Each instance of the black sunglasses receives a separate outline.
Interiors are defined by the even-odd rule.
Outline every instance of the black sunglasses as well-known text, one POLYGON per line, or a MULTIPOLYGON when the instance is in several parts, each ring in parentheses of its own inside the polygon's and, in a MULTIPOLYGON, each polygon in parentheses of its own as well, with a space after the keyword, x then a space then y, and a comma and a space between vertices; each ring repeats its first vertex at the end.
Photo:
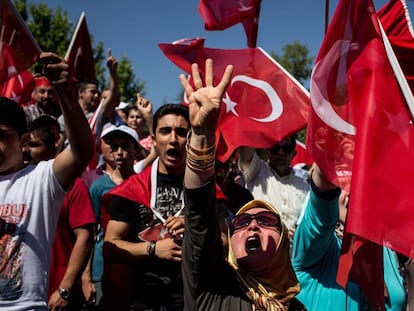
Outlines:
POLYGON ((279 228, 281 224, 279 215, 269 211, 264 211, 254 214, 249 214, 245 213, 235 216, 231 221, 230 225, 231 233, 238 230, 249 226, 254 218, 259 226, 274 227, 279 228))
POLYGON ((129 142, 125 142, 123 143, 119 143, 121 144, 115 143, 110 143, 110 147, 112 151, 116 151, 120 148, 125 151, 128 151, 130 148, 130 144, 129 142))
POLYGON ((269 149, 269 152, 275 154, 281 151, 286 154, 291 153, 294 149, 295 147, 293 145, 287 144, 282 145, 278 144, 269 149))

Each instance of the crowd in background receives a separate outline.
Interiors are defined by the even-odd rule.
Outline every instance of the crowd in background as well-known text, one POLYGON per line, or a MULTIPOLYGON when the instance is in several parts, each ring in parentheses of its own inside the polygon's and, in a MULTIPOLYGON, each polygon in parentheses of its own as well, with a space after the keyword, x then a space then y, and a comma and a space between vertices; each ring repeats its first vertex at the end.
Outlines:
MULTIPOLYGON (((366 297, 357 284, 350 282, 345 290, 335 282, 341 247, 341 230, 345 221, 349 195, 328 181, 316 164, 309 171, 291 164, 296 152, 296 136, 288 136, 261 153, 248 146, 239 147, 224 164, 215 158, 215 131, 222 97, 231 77, 232 66, 228 66, 218 86, 212 85, 212 62, 207 60, 204 81, 199 75, 197 66, 193 66, 194 87, 182 76, 181 81, 189 102, 188 107, 178 103, 164 104, 155 111, 150 100, 138 94, 134 103, 121 102, 117 76, 117 59, 108 53, 107 64, 111 77, 109 87, 99 86, 96 81, 78 81, 75 86, 66 80, 67 63, 55 55, 45 53, 44 58, 56 58, 60 63, 44 68, 45 76, 37 75, 31 101, 21 107, 7 98, 0 98, 0 217, 1 221, 0 268, 0 310, 275 310, 367 310, 371 308, 366 297)), ((410 310, 412 299, 412 261, 384 247, 384 302, 386 310, 410 310)))

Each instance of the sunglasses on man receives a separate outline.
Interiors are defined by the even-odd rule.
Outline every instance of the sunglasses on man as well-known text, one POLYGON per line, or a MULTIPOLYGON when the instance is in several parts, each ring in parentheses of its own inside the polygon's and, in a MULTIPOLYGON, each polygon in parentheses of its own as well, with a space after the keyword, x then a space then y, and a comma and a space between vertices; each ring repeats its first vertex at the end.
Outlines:
POLYGON ((295 148, 294 146, 290 144, 286 144, 280 145, 281 144, 276 144, 276 145, 269 149, 269 152, 273 154, 275 154, 281 151, 286 154, 292 153, 295 148))
POLYGON ((274 227, 280 229, 281 225, 280 219, 279 215, 269 211, 262 211, 255 214, 250 214, 244 213, 236 216, 231 220, 230 225, 231 234, 232 233, 243 228, 248 227, 253 220, 254 219, 260 227, 274 227))
POLYGON ((125 151, 128 151, 130 148, 130 143, 128 142, 124 142, 122 143, 110 143, 110 147, 112 151, 116 151, 120 148, 125 151))

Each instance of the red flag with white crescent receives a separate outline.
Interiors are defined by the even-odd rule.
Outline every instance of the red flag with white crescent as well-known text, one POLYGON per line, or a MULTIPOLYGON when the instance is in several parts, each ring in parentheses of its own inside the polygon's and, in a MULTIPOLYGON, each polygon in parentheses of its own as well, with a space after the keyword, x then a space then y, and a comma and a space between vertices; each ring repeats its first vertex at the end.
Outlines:
POLYGON ((214 61, 215 83, 218 83, 226 65, 232 64, 234 68, 231 82, 224 96, 217 132, 217 158, 224 163, 238 146, 249 146, 255 148, 269 148, 284 137, 293 134, 306 127, 310 101, 308 91, 264 51, 260 48, 256 48, 233 50, 206 48, 201 44, 188 45, 178 44, 159 44, 160 48, 169 59, 180 68, 190 74, 192 63, 198 63, 203 73, 205 60, 210 57, 214 61))
POLYGON ((382 31, 372 0, 355 1, 347 0, 340 0, 317 57, 311 80, 311 98, 312 106, 307 135, 307 146, 315 160, 330 181, 351 192, 341 258, 338 270, 337 282, 345 288, 349 277, 358 283, 367 295, 374 309, 384 310, 384 287, 382 253, 382 244, 410 257, 414 254, 414 238, 410 231, 414 226, 414 217, 411 212, 413 206, 410 188, 414 168, 410 165, 414 160, 414 128, 412 122, 414 99, 386 36, 382 31))
POLYGON ((91 40, 86 20, 85 14, 86 13, 82 12, 80 17, 78 23, 67 51, 65 58, 69 65, 70 73, 74 83, 81 81, 96 80, 95 65, 91 40))
POLYGON ((0 83, 2 83, 10 78, 14 74, 30 67, 37 59, 41 52, 40 48, 18 12, 13 4, 11 0, 0 0, 0 30, 0 50, 1 54, 0 63, 0 83), (3 50, 9 47, 12 52, 3 50), (13 59, 9 58, 11 54, 13 54, 13 59))
POLYGON ((1 7, 0 19, 0 96, 4 96, 12 99, 22 105, 29 101, 34 85, 34 81, 31 73, 27 70, 37 59, 41 52, 40 48, 11 1, 7 0, 0 0, 0 9, 1 7))

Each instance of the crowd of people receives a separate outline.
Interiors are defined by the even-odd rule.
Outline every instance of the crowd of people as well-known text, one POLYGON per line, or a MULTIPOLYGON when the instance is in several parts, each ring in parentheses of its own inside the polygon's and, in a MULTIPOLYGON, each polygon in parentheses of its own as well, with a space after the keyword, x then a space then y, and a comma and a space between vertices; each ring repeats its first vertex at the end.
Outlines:
MULTIPOLYGON (((221 101, 232 75, 232 65, 227 66, 219 83, 213 86, 213 61, 207 59, 203 78, 196 63, 192 65, 193 86, 183 74, 180 80, 188 100, 188 106, 177 103, 162 104, 154 113, 151 101, 139 94, 133 103, 121 102, 117 75, 118 63, 109 50, 107 60, 111 83, 100 92, 97 81, 78 81, 75 86, 68 75, 68 64, 54 53, 42 53, 39 60, 44 75, 35 77, 32 101, 22 107, 10 99, 0 96, 0 310, 133 310, 137 311, 222 310, 370 310, 369 300, 356 283, 349 282, 345 290, 335 282, 341 247, 341 227, 345 222, 349 195, 328 181, 316 163, 308 171, 292 167, 296 144, 295 136, 288 136, 260 153, 248 146, 239 147, 225 164, 216 159, 215 144, 221 101)), ((386 310, 413 310, 413 261, 384 247, 384 305, 386 310)))

